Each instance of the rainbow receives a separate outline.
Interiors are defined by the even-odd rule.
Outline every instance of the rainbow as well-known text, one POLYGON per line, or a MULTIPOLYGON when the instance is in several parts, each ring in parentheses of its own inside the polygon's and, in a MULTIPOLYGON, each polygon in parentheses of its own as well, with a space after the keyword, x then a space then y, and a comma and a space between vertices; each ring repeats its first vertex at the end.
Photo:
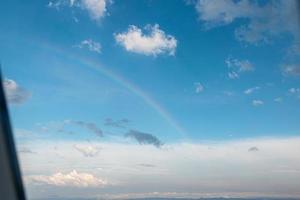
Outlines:
POLYGON ((153 109, 169 124, 183 137, 187 137, 186 131, 185 130, 164 107, 159 104, 159 102, 154 99, 151 95, 147 93, 136 85, 131 82, 122 76, 100 64, 81 56, 75 55, 63 49, 62 48, 49 43, 50 42, 39 42, 41 41, 37 42, 38 46, 42 46, 50 50, 53 50, 70 58, 74 60, 78 61, 83 65, 93 69, 94 70, 101 73, 103 75, 112 80, 116 82, 131 92, 139 97, 148 105, 153 109))

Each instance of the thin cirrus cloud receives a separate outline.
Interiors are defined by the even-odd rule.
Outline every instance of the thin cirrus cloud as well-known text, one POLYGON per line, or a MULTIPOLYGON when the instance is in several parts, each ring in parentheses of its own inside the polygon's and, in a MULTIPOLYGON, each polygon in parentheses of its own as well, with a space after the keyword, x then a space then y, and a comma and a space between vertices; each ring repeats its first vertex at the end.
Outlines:
POLYGON ((229 78, 232 79, 236 79, 240 77, 240 74, 249 72, 254 71, 255 68, 254 67, 252 63, 248 60, 240 60, 235 58, 229 57, 225 60, 225 62, 229 70, 228 75, 229 78))
POLYGON ((82 173, 75 171, 77 170, 72 170, 71 172, 67 173, 60 172, 50 175, 34 175, 26 177, 25 181, 32 183, 30 184, 39 185, 48 185, 60 187, 76 187, 80 188, 95 187, 102 187, 106 185, 107 185, 107 181, 101 179, 89 173, 82 173))
POLYGON ((62 7, 69 7, 75 9, 75 8, 79 8, 88 12, 91 19, 94 20, 98 21, 99 20, 105 16, 107 12, 107 7, 111 2, 111 0, 55 0, 51 1, 49 1, 48 6, 50 8, 54 8, 58 10, 62 7))
POLYGON ((130 130, 129 132, 125 134, 125 137, 129 137, 135 139, 138 143, 143 145, 148 144, 152 145, 158 148, 160 148, 163 144, 157 137, 151 134, 142 132, 135 130, 130 130))
POLYGON ((261 88, 257 86, 255 87, 253 87, 245 90, 244 93, 244 94, 249 95, 253 93, 253 92, 258 90, 261 88))
POLYGON ((175 55, 177 45, 177 41, 175 37, 171 35, 166 34, 163 30, 161 30, 158 24, 152 25, 147 25, 144 29, 148 34, 143 33, 142 29, 138 28, 137 26, 131 25, 128 28, 128 30, 122 33, 118 33, 114 35, 117 43, 124 47, 127 51, 145 55, 148 56, 156 56, 162 54, 175 55))
POLYGON ((95 52, 99 54, 101 53, 101 44, 98 42, 94 41, 91 39, 88 39, 81 41, 80 44, 73 46, 81 49, 85 48, 92 52, 95 52))
POLYGON ((21 104, 25 102, 31 95, 30 92, 29 92, 22 87, 15 81, 11 79, 5 79, 3 82, 3 84, 7 101, 11 104, 21 104))

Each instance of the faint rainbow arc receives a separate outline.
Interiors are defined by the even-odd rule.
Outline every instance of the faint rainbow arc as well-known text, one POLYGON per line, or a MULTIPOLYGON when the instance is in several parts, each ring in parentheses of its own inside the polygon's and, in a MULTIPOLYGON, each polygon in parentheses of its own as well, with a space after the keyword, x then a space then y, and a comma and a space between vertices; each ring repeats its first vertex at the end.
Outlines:
MULTIPOLYGON (((81 64, 85 65, 99 72, 127 89, 139 97, 144 100, 145 103, 151 107, 164 119, 179 133, 180 133, 182 137, 186 138, 187 136, 185 129, 177 122, 167 110, 163 107, 152 97, 136 85, 132 83, 128 80, 114 72, 106 68, 98 63, 92 62, 92 61, 77 55, 74 55, 67 51, 61 48, 48 43, 42 42, 44 46, 50 49, 58 51, 58 52, 66 55, 70 58, 74 60, 77 60, 81 62, 81 64)), ((41 44, 40 40, 38 43, 41 44)))

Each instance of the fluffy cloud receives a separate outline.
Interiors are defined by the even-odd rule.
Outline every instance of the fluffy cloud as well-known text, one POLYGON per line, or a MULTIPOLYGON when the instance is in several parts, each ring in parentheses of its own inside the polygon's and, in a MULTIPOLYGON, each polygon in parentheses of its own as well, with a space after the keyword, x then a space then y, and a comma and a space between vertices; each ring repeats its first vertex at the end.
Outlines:
POLYGON ((72 171, 68 173, 65 173, 59 172, 52 175, 46 176, 48 175, 34 175, 26 177, 26 181, 27 181, 34 184, 41 185, 39 184, 46 185, 58 186, 71 187, 102 187, 106 185, 107 185, 107 181, 101 179, 96 177, 92 174, 86 173, 79 173, 75 170, 72 171))
POLYGON ((246 91, 243 92, 247 95, 248 95, 254 92, 255 91, 260 89, 261 88, 257 86, 255 87, 244 90, 246 91))
POLYGON ((86 48, 90 51, 95 52, 100 54, 101 52, 101 47, 100 43, 94 41, 90 39, 85 40, 81 41, 82 42, 78 45, 75 45, 75 47, 82 48, 86 48))
POLYGON ((253 100, 252 103, 253 106, 260 106, 264 104, 265 103, 261 100, 253 100))
POLYGON ((48 7, 57 9, 58 11, 60 7, 67 6, 73 8, 80 8, 84 10, 88 11, 89 15, 90 15, 91 19, 95 20, 99 20, 103 17, 104 17, 107 11, 107 5, 112 1, 110 0, 58 0, 54 1, 50 1, 48 4, 48 7))
POLYGON ((83 156, 88 157, 93 157, 97 156, 100 152, 101 148, 92 146, 90 145, 74 145, 74 149, 75 149, 83 155, 83 156))
POLYGON ((201 93, 204 89, 204 87, 201 83, 197 82, 195 84, 194 82, 195 88, 195 92, 197 93, 201 93))
POLYGON ((156 24, 154 26, 148 25, 144 29, 150 33, 148 34, 144 34, 141 29, 133 25, 130 25, 127 31, 122 33, 115 34, 115 38, 116 42, 122 46, 128 51, 136 53, 143 54, 148 56, 151 55, 156 56, 160 54, 165 54, 174 55, 177 45, 177 41, 174 36, 168 35, 158 27, 160 26, 156 24))
POLYGON ((228 76, 230 79, 234 79, 239 78, 241 73, 244 73, 254 71, 254 67, 250 61, 246 60, 239 60, 234 58, 228 57, 225 61, 226 64, 229 70, 228 75, 228 76))
POLYGON ((153 135, 148 133, 144 133, 139 131, 133 130, 131 130, 124 136, 129 137, 134 139, 140 144, 149 144, 153 145, 158 148, 162 146, 163 144, 158 138, 153 135))
POLYGON ((3 83, 4 87, 5 93, 8 103, 15 104, 21 104, 25 102, 30 96, 30 93, 20 86, 13 80, 9 79, 5 79, 3 83))
POLYGON ((298 9, 297 1, 293 0, 287 0, 271 1, 261 4, 257 3, 256 1, 246 0, 235 1, 233 0, 198 0, 195 7, 199 15, 200 20, 204 22, 206 29, 229 24, 240 19, 247 19, 246 24, 242 25, 235 30, 235 35, 238 40, 245 41, 250 43, 265 42, 272 40, 272 37, 277 37, 283 34, 288 33, 292 35, 298 41, 298 22, 299 20, 297 7, 298 9))

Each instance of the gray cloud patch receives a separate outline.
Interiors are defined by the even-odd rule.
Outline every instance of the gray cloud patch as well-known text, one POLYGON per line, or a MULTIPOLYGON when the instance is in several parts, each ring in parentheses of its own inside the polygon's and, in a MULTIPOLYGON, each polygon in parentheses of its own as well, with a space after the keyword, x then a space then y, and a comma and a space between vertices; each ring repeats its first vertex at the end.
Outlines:
POLYGON ((153 145, 158 148, 160 148, 163 144, 157 137, 153 135, 148 133, 144 133, 139 131, 134 130, 130 130, 126 135, 125 133, 125 137, 129 137, 134 139, 140 144, 149 144, 153 145))
POLYGON ((108 119, 105 119, 105 123, 104 124, 105 126, 109 126, 119 128, 125 128, 129 122, 129 120, 128 119, 114 120, 110 118, 106 118, 108 119))
POLYGON ((9 79, 5 79, 3 82, 3 86, 4 86, 5 93, 8 103, 13 104, 21 104, 25 102, 30 96, 30 93, 26 90, 20 86, 13 80, 9 79))
POLYGON ((67 121, 71 123, 87 129, 88 130, 92 132, 98 136, 102 137, 103 135, 103 133, 101 129, 97 127, 98 126, 94 123, 81 121, 69 120, 71 121, 67 121))
POLYGON ((255 152, 259 151, 258 147, 254 147, 256 146, 249 148, 248 151, 251 152, 255 152))
POLYGON ((139 164, 138 165, 138 166, 143 167, 149 168, 153 168, 157 166, 154 165, 145 163, 141 163, 139 164))

